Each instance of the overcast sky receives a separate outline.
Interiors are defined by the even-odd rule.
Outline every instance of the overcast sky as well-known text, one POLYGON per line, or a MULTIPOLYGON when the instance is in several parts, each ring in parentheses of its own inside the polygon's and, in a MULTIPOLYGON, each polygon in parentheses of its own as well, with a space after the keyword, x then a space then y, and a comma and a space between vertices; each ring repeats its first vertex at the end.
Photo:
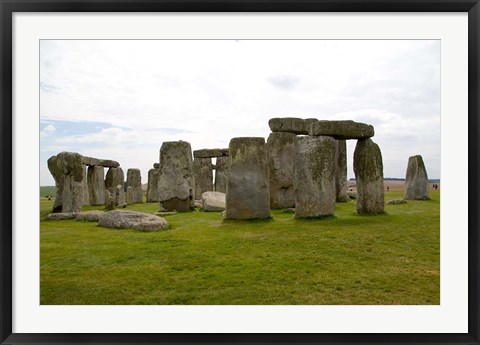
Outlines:
MULTIPOLYGON (((288 117, 315 118, 327 120, 349 119, 374 125, 375 129, 374 141, 379 144, 383 156, 384 176, 404 178, 408 156, 423 155, 429 178, 440 178, 440 40, 150 40, 41 40, 40 46, 40 185, 55 185, 46 163, 49 157, 63 151, 73 151, 83 155, 119 161, 125 173, 128 168, 140 168, 143 183, 147 183, 147 172, 158 159, 160 146, 165 141, 183 140, 191 143, 193 149, 228 147, 231 137, 258 136, 267 138, 270 132, 267 121, 273 117, 288 117)), ((354 177, 352 163, 355 141, 348 141, 348 178, 354 177)))

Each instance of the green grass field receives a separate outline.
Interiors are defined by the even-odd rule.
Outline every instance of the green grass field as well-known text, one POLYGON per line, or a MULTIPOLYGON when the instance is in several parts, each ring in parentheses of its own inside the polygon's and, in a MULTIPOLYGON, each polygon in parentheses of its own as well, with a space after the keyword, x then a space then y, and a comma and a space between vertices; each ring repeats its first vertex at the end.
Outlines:
MULTIPOLYGON (((93 223, 74 221, 43 221, 44 216, 51 210, 52 203, 42 199, 40 203, 41 257, 40 304, 126 304, 197 304, 206 305, 227 304, 301 304, 305 305, 340 304, 350 305, 415 304, 440 304, 440 243, 439 239, 440 207, 439 191, 430 191, 430 201, 410 201, 406 204, 386 206, 386 215, 362 216, 355 214, 355 201, 336 205, 335 217, 318 220, 295 220, 293 214, 273 211, 271 221, 223 221, 219 213, 193 212, 166 216, 171 229, 152 233, 102 228, 93 223)), ((154 213, 160 207, 156 203, 131 205, 127 209, 154 213)), ((386 192, 386 200, 403 197, 401 191, 386 192)), ((84 209, 103 209, 100 207, 87 207, 84 209)))

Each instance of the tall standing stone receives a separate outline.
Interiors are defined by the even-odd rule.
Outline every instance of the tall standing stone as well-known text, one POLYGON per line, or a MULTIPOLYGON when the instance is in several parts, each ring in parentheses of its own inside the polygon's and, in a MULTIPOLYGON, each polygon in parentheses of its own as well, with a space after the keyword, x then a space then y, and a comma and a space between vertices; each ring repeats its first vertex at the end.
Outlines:
POLYGON ((130 203, 139 203, 143 202, 143 195, 141 179, 141 174, 140 170, 135 168, 132 168, 127 170, 127 178, 126 182, 127 192, 128 194, 128 187, 132 187, 131 190, 130 203))
POLYGON ((101 166, 89 166, 88 169, 87 176, 89 192, 89 200, 91 205, 101 205, 105 203, 105 193, 104 172, 104 168, 101 166))
POLYGON ((171 142, 164 142, 161 147, 160 152, 160 168, 158 184, 159 198, 161 209, 169 211, 175 210, 179 212, 189 211, 191 207, 192 201, 195 194, 195 181, 194 177, 191 145, 187 142, 183 141, 175 141, 171 142))
POLYGON ((312 218, 333 215, 335 206, 336 195, 335 182, 335 168, 336 142, 333 137, 325 136, 306 136, 296 138, 295 145, 294 186, 296 200, 295 207, 295 216, 299 218, 312 218))
POLYGON ((105 179, 105 189, 109 191, 115 198, 116 205, 123 204, 125 203, 124 182, 124 173, 121 167, 113 168, 112 166, 107 172, 105 179), (121 188, 117 190, 117 186, 121 186, 121 188))
POLYGON ((226 189, 228 174, 228 167, 229 157, 217 157, 216 159, 215 180, 215 191, 219 192, 226 193, 226 189))
POLYGON ((159 202, 158 189, 159 169, 149 169, 148 174, 147 194, 146 199, 147 197, 147 202, 159 202))
POLYGON ((79 153, 65 152, 60 152, 55 158, 51 157, 48 162, 49 166, 49 169, 56 180, 60 174, 64 175, 59 180, 63 185, 57 189, 57 199, 61 190, 61 204, 54 203, 54 212, 80 212, 84 203, 83 172, 82 157, 79 153))
POLYGON ((56 189, 56 194, 53 208, 53 212, 57 213, 58 212, 62 212, 62 197, 64 185, 65 176, 62 170, 61 165, 57 157, 58 156, 51 156, 47 162, 48 168, 53 177, 55 181, 56 189))
POLYGON ((354 154, 354 170, 356 178, 357 191, 358 195, 357 200, 357 213, 361 214, 368 213, 384 213, 384 193, 383 170, 383 164, 381 152, 377 144, 370 139, 366 139, 362 139, 357 142, 354 154))
POLYGON ((87 177, 87 166, 83 164, 82 163, 83 175, 82 179, 83 197, 83 205, 87 205, 90 203, 89 200, 89 193, 87 177))
POLYGON ((292 133, 282 132, 274 132, 269 135, 267 142, 267 148, 269 172, 270 194, 270 207, 275 209, 282 208, 288 208, 295 207, 295 196, 293 184, 294 166, 294 157, 295 141, 296 135, 292 133))
POLYGON ((195 180, 195 199, 197 200, 201 199, 203 193, 207 191, 213 191, 213 176, 212 163, 211 158, 195 158, 193 163, 195 180))
POLYGON ((226 195, 226 219, 241 219, 270 218, 270 201, 269 192, 268 169, 265 140, 259 137, 240 137, 231 139, 229 146, 229 168, 226 195))
POLYGON ((346 140, 336 140, 336 174, 335 178, 336 196, 336 202, 345 202, 349 200, 349 198, 347 195, 347 165, 346 144, 346 140))
POLYGON ((421 155, 418 155, 409 157, 409 159, 406 173, 405 190, 404 195, 404 199, 413 200, 428 200, 428 178, 425 166, 421 155))

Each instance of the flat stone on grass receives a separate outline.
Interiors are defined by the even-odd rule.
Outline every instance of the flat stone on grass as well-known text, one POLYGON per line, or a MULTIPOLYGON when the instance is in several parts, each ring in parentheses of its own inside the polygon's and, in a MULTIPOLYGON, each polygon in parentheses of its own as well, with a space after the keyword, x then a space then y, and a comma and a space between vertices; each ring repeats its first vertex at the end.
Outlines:
POLYGON ((156 231, 168 228, 169 224, 166 220, 158 216, 151 214, 139 212, 119 210, 113 210, 104 213, 99 220, 98 225, 103 227, 119 229, 132 229, 142 231, 156 231))

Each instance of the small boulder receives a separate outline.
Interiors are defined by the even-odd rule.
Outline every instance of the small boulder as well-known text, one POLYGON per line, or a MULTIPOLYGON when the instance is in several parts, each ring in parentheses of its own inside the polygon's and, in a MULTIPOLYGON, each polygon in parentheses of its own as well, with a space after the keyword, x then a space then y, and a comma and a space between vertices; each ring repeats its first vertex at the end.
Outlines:
POLYGON ((203 211, 221 211, 225 210, 226 198, 226 194, 221 192, 208 191, 203 193, 201 197, 202 197, 203 211))
POLYGON ((169 224, 165 219, 155 215, 146 213, 120 210, 107 211, 100 217, 98 225, 103 227, 121 229, 127 229, 129 228, 141 231, 156 231, 168 228, 169 224))

